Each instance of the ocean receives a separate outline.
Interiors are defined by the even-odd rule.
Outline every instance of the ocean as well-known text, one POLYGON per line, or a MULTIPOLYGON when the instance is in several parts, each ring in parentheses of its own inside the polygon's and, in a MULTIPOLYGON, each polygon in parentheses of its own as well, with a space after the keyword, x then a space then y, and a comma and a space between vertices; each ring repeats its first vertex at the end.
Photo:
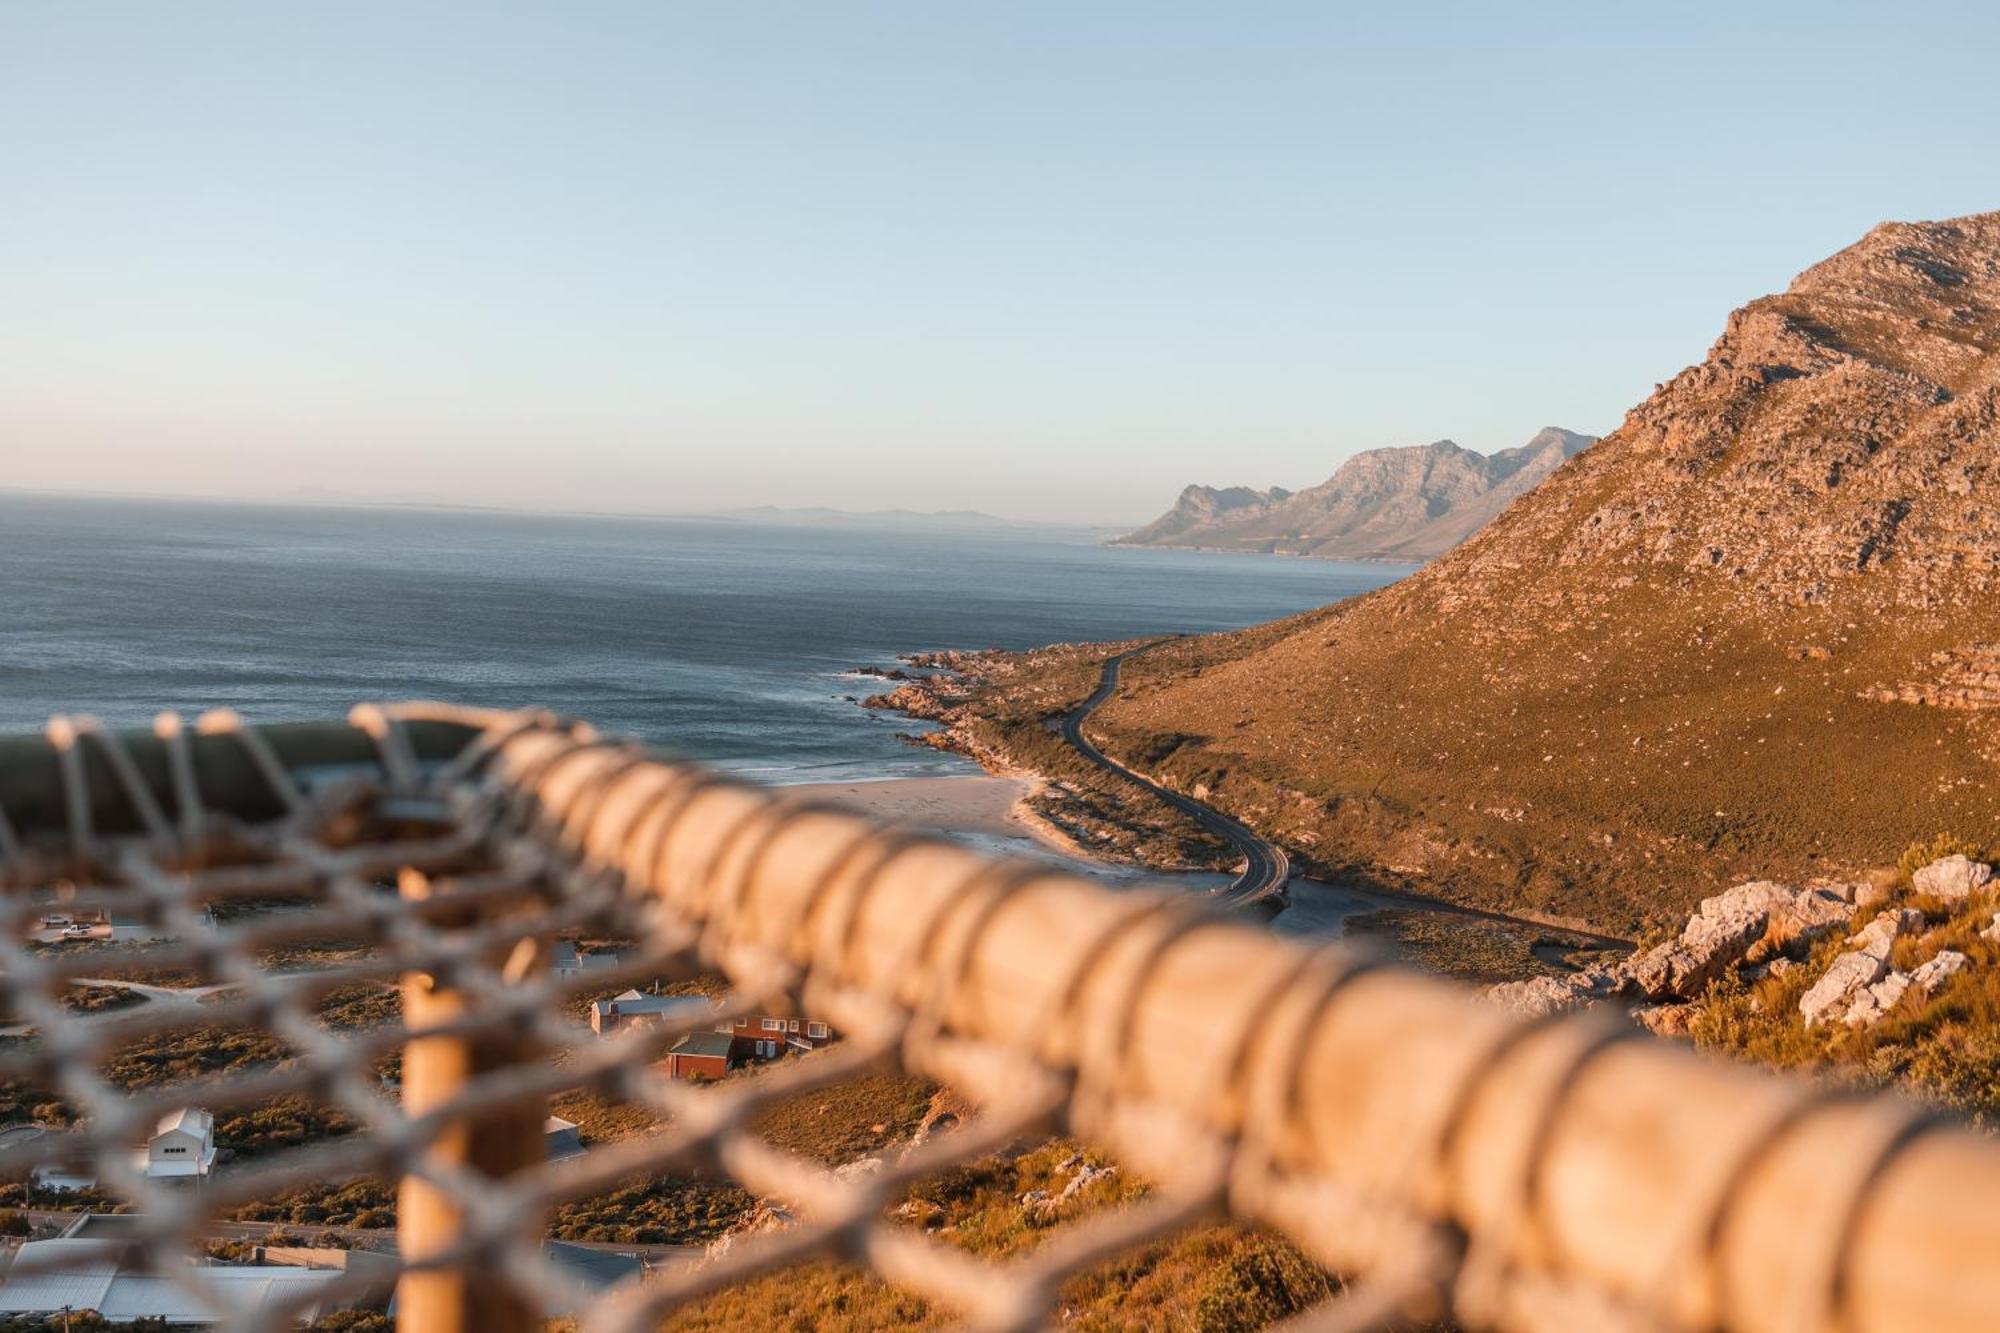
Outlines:
POLYGON ((912 723, 859 709, 852 700, 883 687, 851 669, 892 665, 899 653, 950 647, 1004 647, 1241 627, 1351 596, 1400 578, 1405 567, 1103 547, 1090 532, 1020 527, 950 531, 367 507, 309 507, 91 498, 0 492, 0 729, 37 730, 54 711, 90 712, 113 722, 143 724, 159 709, 235 708, 254 721, 338 716, 357 700, 422 697, 500 706, 546 704, 689 757, 776 782, 971 772, 961 760, 895 740, 912 723))

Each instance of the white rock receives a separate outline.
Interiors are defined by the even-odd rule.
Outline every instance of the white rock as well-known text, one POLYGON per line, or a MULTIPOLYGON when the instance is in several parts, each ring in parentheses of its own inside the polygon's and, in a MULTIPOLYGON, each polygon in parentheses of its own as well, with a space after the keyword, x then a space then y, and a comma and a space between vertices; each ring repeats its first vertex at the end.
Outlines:
POLYGON ((1960 951, 1943 950, 1911 972, 1911 984, 1926 993, 1934 989, 1945 980, 1962 970, 1969 961, 1968 956, 1960 951))
POLYGON ((1626 970, 1643 992, 1652 999, 1693 998, 1745 958, 1770 927, 1773 913, 1789 910, 1799 891, 1770 881, 1757 881, 1740 885, 1704 900, 1676 940, 1667 942, 1630 961, 1626 970))
POLYGON ((1905 908, 1881 912, 1850 941, 1850 949, 1871 954, 1886 959, 1897 937, 1921 929, 1924 919, 1921 913, 1913 909, 1905 908))
POLYGON ((1881 955, 1859 950, 1844 953, 1835 958, 1821 977, 1799 1000, 1799 1010, 1808 1028, 1816 1026, 1837 1014, 1844 1015, 1852 1005, 1857 994, 1880 979, 1887 970, 1886 949, 1881 955))
POLYGON ((1496 984, 1486 989, 1485 996, 1489 1001, 1509 1013, 1524 1018, 1536 1018, 1582 1006, 1590 997, 1558 977, 1540 976, 1525 980, 1496 984))
POLYGON ((1981 937, 1989 940, 2000 941, 2000 912, 1996 912, 1988 926, 1981 930, 1981 937))
POLYGON ((1813 940, 1833 930, 1845 928, 1852 920, 1854 910, 1850 899, 1834 888, 1821 886, 1799 891, 1771 911, 1771 933, 1789 940, 1813 940))
POLYGON ((1931 895, 1946 901, 1958 902, 1984 887, 1993 879, 1994 871, 1990 865, 1972 860, 1959 853, 1936 861, 1915 872, 1911 880, 1917 892, 1931 895))
POLYGON ((1878 1021, 1888 1013, 1911 987, 1911 976, 1907 973, 1892 971, 1857 994, 1843 1018, 1850 1027, 1866 1026, 1878 1021))
POLYGON ((1863 990, 1874 986, 1890 972, 1888 960, 1896 938, 1921 927, 1924 916, 1911 908, 1882 912, 1852 938, 1848 951, 1841 953, 1800 1000, 1799 1009, 1809 1028, 1838 1015, 1853 1022, 1853 1012, 1867 1010, 1871 1002, 1860 999, 1863 990))

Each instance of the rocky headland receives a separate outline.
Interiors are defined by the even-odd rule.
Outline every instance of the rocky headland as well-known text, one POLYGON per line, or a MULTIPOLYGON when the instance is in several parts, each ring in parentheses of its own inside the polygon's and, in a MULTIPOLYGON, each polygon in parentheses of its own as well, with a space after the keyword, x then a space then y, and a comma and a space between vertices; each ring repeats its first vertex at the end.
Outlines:
POLYGON ((1187 487, 1167 513, 1141 529, 1114 540, 1113 545, 1186 547, 1342 559, 1423 562, 1454 548, 1597 438, 1549 426, 1521 446, 1485 456, 1445 439, 1427 445, 1367 450, 1345 461, 1329 480, 1305 490, 1187 487))

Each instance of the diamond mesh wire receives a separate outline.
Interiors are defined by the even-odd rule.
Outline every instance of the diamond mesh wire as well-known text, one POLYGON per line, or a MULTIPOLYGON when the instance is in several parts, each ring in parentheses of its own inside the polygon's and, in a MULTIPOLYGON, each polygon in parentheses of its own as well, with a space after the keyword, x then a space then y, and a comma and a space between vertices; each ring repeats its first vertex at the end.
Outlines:
MULTIPOLYGON (((1760 1100, 1687 1210, 1663 1225, 1655 1281, 1607 1282, 1564 1259, 1543 1203, 1549 1154, 1579 1080, 1629 1049, 1631 1030, 1601 1022, 1469 1022, 1412 1105, 1396 1107, 1398 1150, 1345 1177, 1312 1166, 1326 1157, 1300 1113, 1329 1017, 1384 970, 1353 949, 1283 950, 1278 967, 1220 980, 1239 1000, 1200 1041, 1213 1054, 1188 1089, 1158 1086, 1134 1058, 1146 997, 1174 958, 1218 948, 1214 915, 1179 894, 1091 891, 1089 918, 1040 918, 1027 928, 1064 938, 1010 981, 991 960, 1054 874, 1046 865, 995 861, 745 788, 545 713, 485 713, 411 705, 355 710, 369 762, 310 766, 227 714, 203 718, 198 748, 177 719, 163 716, 152 761, 86 718, 52 723, 59 821, 0 818, 0 996, 18 1028, 0 1049, 0 1081, 45 1091, 68 1128, 0 1144, 0 1177, 67 1162, 132 1208, 129 1256, 234 1330, 284 1327, 331 1303, 378 1294, 391 1277, 358 1269, 245 1309, 195 1257, 234 1211, 308 1184, 364 1177, 403 1182, 403 1318, 425 1275, 470 1277, 468 1300, 498 1328, 569 1310, 587 1330, 650 1329, 673 1310, 774 1270, 825 1257, 850 1262, 987 1330, 1046 1326, 1065 1281, 1116 1254, 1199 1220, 1235 1215, 1277 1227, 1320 1263, 1363 1280, 1295 1322, 1318 1330, 1366 1329, 1449 1310, 1468 1325, 1513 1328, 1777 1327, 1731 1309, 1720 1238, 1756 1165, 1825 1105, 1794 1087, 1760 1100), (1062 1132, 1108 1148, 1153 1183, 1140 1202, 1064 1226, 1023 1256, 992 1263, 894 1220, 893 1207, 918 1181, 1032 1136, 1062 1132), (660 1172, 711 1174, 786 1204, 792 1223, 587 1293, 543 1249, 550 1210, 660 1172), (789 1099, 882 1068, 909 1070, 961 1090, 979 1114, 865 1173, 828 1171, 759 1137, 758 1117, 789 1099), (217 1169, 194 1188, 150 1177, 132 1150, 174 1111, 251 1109, 298 1097, 345 1119, 352 1131, 217 1169), (705 1087, 669 1077, 659 1063, 685 1035, 769 1012, 811 1015, 842 1034, 829 1049, 705 1087), (559 1162, 519 1153, 496 1173, 479 1146, 538 1125, 551 1097, 581 1088, 656 1116, 660 1127, 559 1162), (1498 1087, 1523 1108, 1496 1205, 1453 1203, 1449 1169, 1480 1103, 1498 1087), (579 1001, 612 988, 720 972, 727 998, 601 1037, 573 1017, 579 1001), (277 1058, 192 1078, 129 1078, 129 1052, 169 1039, 201 1055, 202 1036, 261 1033, 277 1058), (203 979, 204 994, 79 1016, 62 997, 113 966, 203 979), (122 921, 145 942, 114 951, 40 939, 43 915, 122 921), (405 997, 401 1021, 350 1029, 324 1021, 330 996, 394 987, 405 997), (383 1071, 421 1051, 471 1052, 466 1069, 405 1102, 383 1071), (559 977, 546 965, 549 941, 580 936, 627 941, 615 968, 559 977), (1025 1016, 1002 1022, 984 1005, 1033 972, 1025 1016), (926 865, 951 870, 933 892, 884 906, 883 884, 924 881, 926 865), (201 768, 233 745, 241 772, 226 800, 201 768), (444 1222, 414 1235, 413 1202, 444 1222)), ((1895 1158, 1930 1130, 1928 1119, 1870 1109, 1868 1148, 1839 1181, 1794 1328, 1836 1328, 1851 1315, 1845 1248, 1895 1158)))

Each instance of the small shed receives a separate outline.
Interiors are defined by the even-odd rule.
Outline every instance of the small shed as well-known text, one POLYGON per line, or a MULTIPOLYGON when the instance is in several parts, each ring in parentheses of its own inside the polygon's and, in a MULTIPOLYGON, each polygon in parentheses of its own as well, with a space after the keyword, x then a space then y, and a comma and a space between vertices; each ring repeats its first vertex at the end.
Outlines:
POLYGON ((168 1113, 157 1124, 155 1132, 143 1148, 135 1150, 135 1165, 148 1177, 154 1179, 202 1179, 212 1171, 216 1156, 213 1115, 204 1108, 189 1107, 168 1113))
POLYGON ((701 1078, 720 1079, 732 1067, 732 1055, 735 1039, 727 1034, 715 1032, 697 1032, 688 1034, 679 1039, 661 1063, 669 1077, 683 1079, 701 1078))

